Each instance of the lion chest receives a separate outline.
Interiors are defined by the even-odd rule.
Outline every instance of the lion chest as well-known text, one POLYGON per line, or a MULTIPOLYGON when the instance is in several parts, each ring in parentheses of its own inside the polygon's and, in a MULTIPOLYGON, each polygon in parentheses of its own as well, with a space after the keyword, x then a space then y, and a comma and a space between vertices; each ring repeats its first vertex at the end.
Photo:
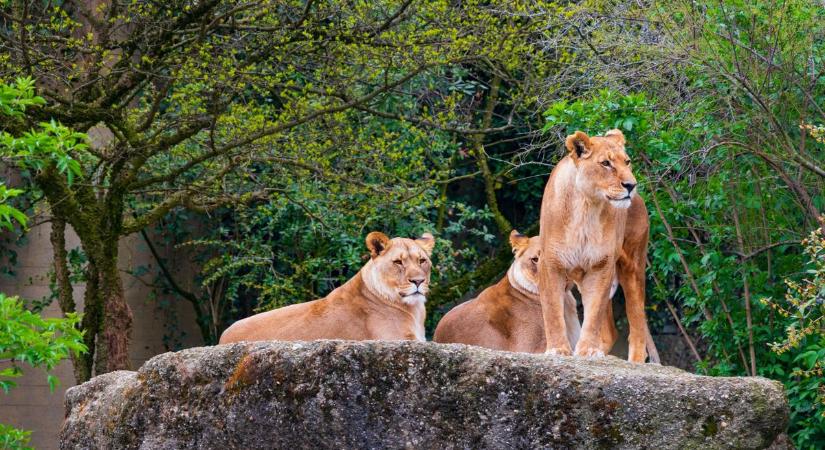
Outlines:
POLYGON ((561 237, 550 251, 557 264, 568 271, 587 270, 600 267, 605 264, 616 251, 616 236, 605 229, 603 220, 596 214, 584 214, 579 216, 577 220, 571 220, 563 230, 561 237))
POLYGON ((393 308, 386 308, 379 311, 372 310, 370 315, 366 318, 367 326, 371 334, 374 339, 392 340, 410 340, 425 341, 425 329, 424 325, 425 311, 423 302, 418 302, 413 305, 403 305, 393 308))
POLYGON ((580 185, 585 178, 580 177, 575 165, 571 160, 566 159, 558 165, 549 181, 542 207, 541 234, 547 233, 547 238, 542 238, 544 245, 542 258, 551 265, 568 273, 578 270, 584 272, 595 270, 615 258, 623 240, 623 231, 627 210, 615 208, 605 201, 592 198, 581 189, 572 187, 580 185))
POLYGON ((593 268, 604 265, 608 260, 611 253, 610 248, 612 247, 599 242, 592 242, 584 241, 582 245, 574 246, 567 245, 556 249, 555 254, 555 259, 562 267, 568 271, 576 271, 581 270, 586 271, 593 268))

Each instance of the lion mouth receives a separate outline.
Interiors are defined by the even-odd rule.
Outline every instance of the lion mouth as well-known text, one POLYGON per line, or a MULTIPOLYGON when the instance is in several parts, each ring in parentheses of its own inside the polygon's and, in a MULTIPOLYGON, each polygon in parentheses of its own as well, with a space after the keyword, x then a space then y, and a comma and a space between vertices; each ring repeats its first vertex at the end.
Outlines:
POLYGON ((608 196, 607 195, 608 200, 615 202, 621 202, 631 200, 631 196, 629 195, 627 195, 627 196, 619 198, 615 198, 608 196))
POLYGON ((418 295, 423 296, 425 296, 425 293, 419 290, 416 290, 416 291, 409 293, 400 293, 400 295, 402 298, 414 296, 418 295))
POLYGON ((607 197, 611 205, 617 208, 622 209, 626 209, 630 207, 631 203, 631 197, 632 196, 628 195, 619 199, 608 196, 607 197))
POLYGON ((428 283, 410 283, 404 287, 398 290, 401 296, 409 296, 418 294, 425 295, 428 290, 428 283))
POLYGON ((607 197, 607 198, 612 204, 617 205, 628 206, 631 202, 631 195, 627 195, 627 196, 619 198, 615 198, 608 196, 607 197))
POLYGON ((426 295, 422 292, 417 290, 416 292, 405 294, 400 294, 401 298, 404 303, 410 304, 414 304, 420 302, 426 302, 426 295))

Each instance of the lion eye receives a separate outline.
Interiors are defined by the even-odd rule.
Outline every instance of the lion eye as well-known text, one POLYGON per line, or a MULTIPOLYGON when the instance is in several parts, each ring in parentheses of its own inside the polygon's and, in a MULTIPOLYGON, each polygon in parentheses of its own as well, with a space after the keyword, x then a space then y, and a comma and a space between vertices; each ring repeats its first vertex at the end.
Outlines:
POLYGON ((539 258, 536 256, 537 257, 532 257, 531 260, 533 263, 538 263, 539 258))
POLYGON ((401 266, 402 265, 402 261, 399 259, 393 261, 394 264, 397 265, 401 266))
POLYGON ((426 263, 426 259, 422 258, 419 259, 419 264, 422 265, 426 263))
POLYGON ((609 160, 605 160, 601 162, 601 166, 602 165, 606 167, 610 167, 611 165, 610 161, 609 160))
POLYGON ((625 164, 629 166, 631 163, 631 162, 629 159, 625 161, 625 164))

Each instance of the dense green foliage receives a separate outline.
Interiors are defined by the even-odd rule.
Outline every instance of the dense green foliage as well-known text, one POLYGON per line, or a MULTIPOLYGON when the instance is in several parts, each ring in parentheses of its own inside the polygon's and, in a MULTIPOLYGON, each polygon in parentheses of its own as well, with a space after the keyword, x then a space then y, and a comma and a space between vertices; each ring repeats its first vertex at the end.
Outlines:
MULTIPOLYGON (((3 366, 0 370, 0 388, 6 393, 15 386, 14 379, 23 375, 23 365, 45 369, 48 383, 52 391, 60 380, 49 373, 60 361, 86 351, 82 341, 82 333, 77 327, 81 319, 74 313, 69 313, 63 318, 44 318, 26 309, 23 302, 18 297, 8 297, 0 292, 0 362, 3 366)), ((36 165, 45 160, 56 160, 63 170, 71 174, 74 166, 68 154, 74 147, 84 145, 77 141, 80 136, 53 122, 40 125, 41 129, 14 136, 0 129, 0 157, 5 160, 24 159, 28 165, 36 165)), ((0 84, 0 115, 13 118, 22 116, 27 106, 42 104, 44 99, 34 96, 32 80, 18 79, 13 85, 0 84)), ((0 179, 0 229, 13 230, 18 226, 25 227, 28 221, 27 216, 8 201, 24 193, 23 189, 8 189, 0 179)), ((0 423, 0 447, 6 449, 27 448, 30 432, 16 429, 0 423)))
MULTIPOLYGON (((334 152, 341 157, 371 156, 363 150, 367 146, 383 146, 368 166, 356 165, 350 169, 337 164, 337 169, 346 173, 350 180, 327 181, 306 174, 287 183, 265 167, 257 168, 255 175, 265 184, 283 183, 285 187, 272 194, 269 201, 251 208, 243 206, 222 211, 212 223, 216 224, 205 237, 202 229, 192 232, 186 225, 191 216, 177 215, 174 222, 162 222, 170 233, 159 233, 203 262, 199 304, 206 304, 221 315, 209 326, 207 338, 216 340, 220 331, 235 318, 247 315, 263 308, 271 308, 320 297, 352 276, 366 261, 365 235, 371 230, 390 230, 394 236, 417 236, 424 232, 440 231, 434 255, 439 267, 432 281, 436 283, 464 273, 484 256, 468 244, 474 241, 487 244, 496 238, 487 227, 491 216, 489 210, 438 197, 440 173, 423 165, 426 161, 444 162, 455 149, 448 140, 423 142, 419 133, 409 127, 397 129, 372 123, 375 129, 363 128, 353 145, 344 146, 342 141, 334 152), (402 178, 379 179, 384 174, 398 174, 422 181, 418 186, 397 185, 402 178), (440 228, 437 222, 442 208, 444 217, 440 228), (453 242, 466 242, 461 248, 453 246, 453 242)), ((171 287, 168 279, 160 279, 165 286, 171 287)), ((204 314, 203 321, 212 317, 204 314)))
POLYGON ((803 445, 822 446, 822 432, 825 427, 825 240, 822 227, 811 234, 803 243, 809 260, 803 281, 785 280, 788 287, 784 302, 764 299, 765 303, 771 306, 783 317, 786 324, 786 335, 784 340, 771 344, 773 350, 784 365, 792 369, 790 373, 784 373, 781 366, 772 373, 766 373, 766 376, 778 375, 784 378, 792 408, 792 422, 797 432, 793 434, 797 442, 803 445))
MULTIPOLYGON (((16 297, 8 297, 0 293, 0 361, 11 362, 12 366, 0 370, 0 389, 6 392, 15 387, 14 378, 20 377, 23 373, 22 368, 16 364, 23 363, 33 367, 43 367, 49 372, 62 360, 83 351, 81 332, 75 328, 79 321, 78 315, 70 314, 65 318, 43 318, 25 309, 23 302, 16 297)), ((52 391, 58 382, 57 378, 51 375, 46 376, 52 391)))
POLYGON ((27 445, 30 440, 31 431, 20 430, 0 423, 0 448, 13 450, 24 449, 30 449, 27 445))
MULTIPOLYGON (((379 201, 405 206, 393 214, 398 218, 417 207, 405 205, 435 192, 450 177, 451 139, 434 143, 431 129, 473 138, 471 151, 485 182, 491 212, 501 233, 510 226, 495 206, 494 184, 479 135, 515 128, 517 115, 500 127, 491 127, 491 114, 478 113, 477 103, 486 87, 472 78, 473 74, 493 75, 506 84, 506 103, 529 112, 550 62, 540 50, 544 22, 528 18, 557 13, 560 7, 540 2, 417 2, 393 0, 349 3, 262 0, 243 4, 227 1, 48 3, 2 2, 0 80, 24 73, 38 80, 39 93, 50 102, 29 109, 27 120, 54 120, 94 136, 88 149, 75 148, 74 166, 62 166, 58 160, 33 168, 27 181, 40 191, 54 218, 56 282, 66 308, 72 309, 70 274, 61 231, 68 225, 77 233, 86 259, 83 327, 90 352, 76 365, 77 378, 127 367, 132 315, 124 299, 122 275, 117 268, 119 238, 144 230, 182 209, 221 218, 227 206, 291 203, 310 215, 324 207, 302 207, 308 199, 353 199, 335 207, 357 206, 363 220, 379 201), (84 181, 73 183, 62 174, 64 167, 84 181)), ((170 287, 195 305, 205 339, 214 340, 219 312, 206 303, 215 295, 183 292, 170 281, 170 287)), ((30 127, 23 120, 7 125, 12 134, 30 127)), ((319 236, 322 243, 340 237, 334 234, 319 236)), ((279 255, 306 256, 297 249, 279 255)), ((352 228, 341 233, 356 241, 352 228)), ((207 237, 209 241, 226 239, 220 235, 207 237)))
MULTIPOLYGON (((59 362, 85 350, 82 341, 82 334, 76 327, 80 319, 73 313, 64 318, 44 318, 27 310, 21 300, 16 297, 8 297, 0 292, 0 362, 4 366, 0 371, 0 388, 7 394, 15 385, 14 379, 23 375, 23 365, 46 369, 48 386, 52 391, 60 381, 55 376, 49 373, 59 362)), ((0 448, 8 449, 27 448, 30 432, 0 424, 0 448)))

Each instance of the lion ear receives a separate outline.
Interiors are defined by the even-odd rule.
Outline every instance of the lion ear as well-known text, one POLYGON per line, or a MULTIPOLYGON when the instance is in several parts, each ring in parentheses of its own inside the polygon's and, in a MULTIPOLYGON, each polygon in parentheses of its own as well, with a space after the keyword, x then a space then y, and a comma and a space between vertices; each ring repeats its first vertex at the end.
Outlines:
POLYGON ((566 140, 566 146, 571 155, 573 155, 574 159, 587 158, 592 154, 592 150, 590 137, 585 133, 581 131, 577 131, 573 134, 568 136, 566 140))
POLYGON ((435 244, 435 240, 432 234, 428 233, 425 233, 421 235, 422 236, 414 241, 427 253, 428 257, 431 256, 435 244))
POLYGON ((624 135, 622 131, 618 129, 613 129, 604 134, 607 137, 612 137, 623 145, 627 142, 624 135))
POLYGON ((390 240, 388 236, 381 232, 373 231, 367 235, 366 240, 366 245, 370 252, 371 256, 373 259, 377 257, 383 253, 390 245, 390 240))
POLYGON ((529 237, 526 236, 519 233, 517 230, 513 229, 510 234, 509 238, 509 242, 511 246, 512 250, 514 254, 525 247, 529 244, 529 237))

